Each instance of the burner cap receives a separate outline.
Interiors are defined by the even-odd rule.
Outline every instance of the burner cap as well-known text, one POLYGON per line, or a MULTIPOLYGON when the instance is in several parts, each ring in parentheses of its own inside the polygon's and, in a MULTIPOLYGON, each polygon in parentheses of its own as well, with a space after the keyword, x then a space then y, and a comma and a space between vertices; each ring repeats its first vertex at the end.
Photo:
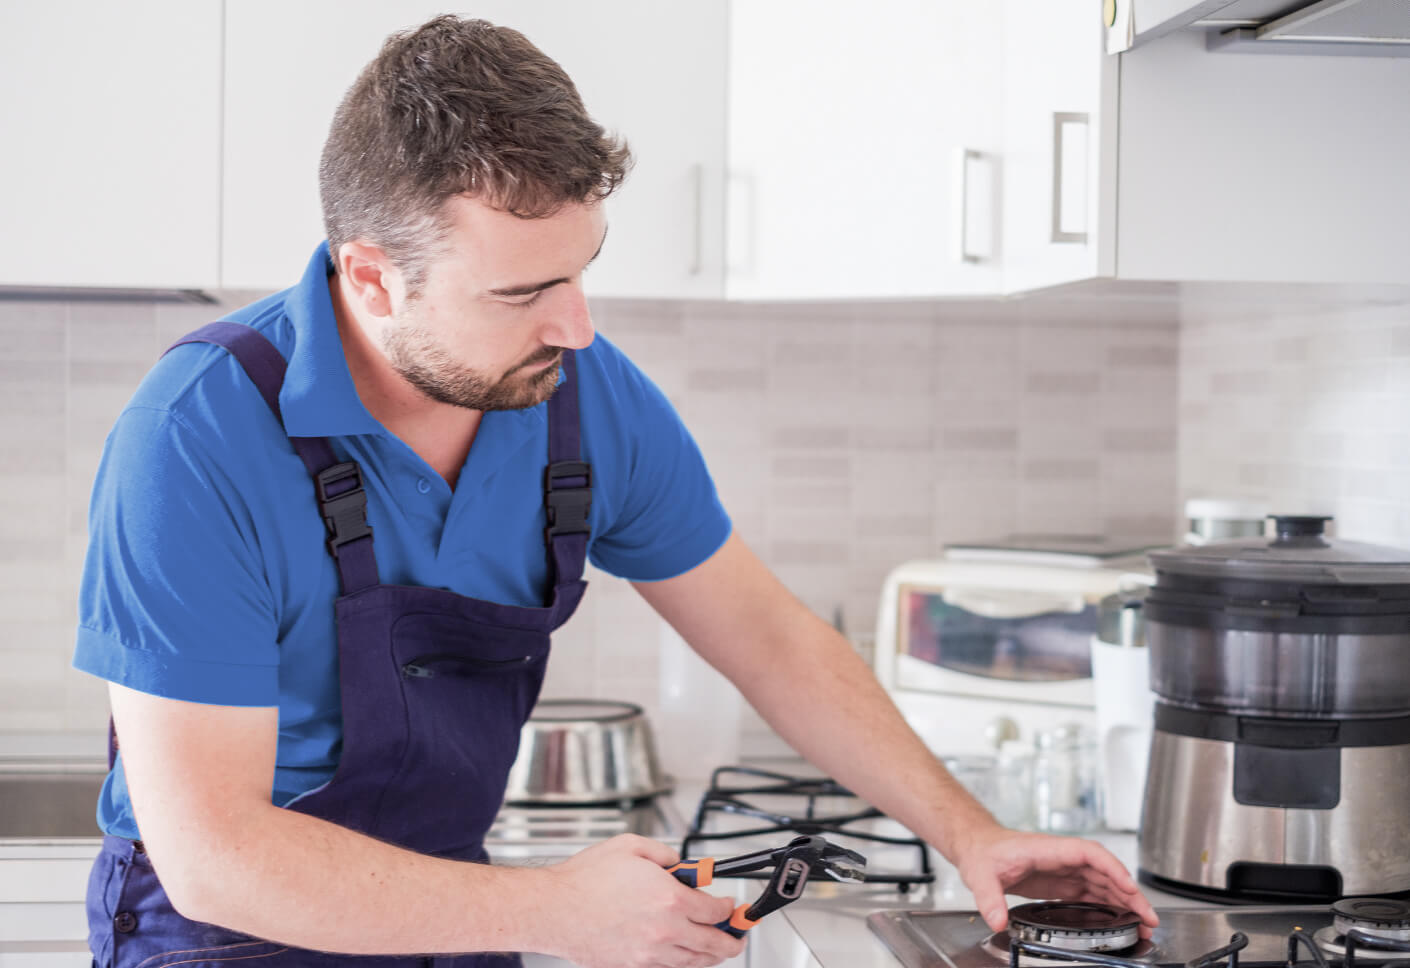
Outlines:
POLYGON ((1129 910, 1123 911, 1106 905, 1078 902, 1044 902, 1020 905, 1010 910, 1010 930, 1023 940, 1038 942, 1076 951, 1113 951, 1130 947, 1139 941, 1140 917, 1129 910))
POLYGON ((1344 898, 1333 903, 1332 908, 1334 915, 1376 926, 1382 926, 1390 928, 1410 928, 1410 903, 1399 900, 1383 898, 1344 898))

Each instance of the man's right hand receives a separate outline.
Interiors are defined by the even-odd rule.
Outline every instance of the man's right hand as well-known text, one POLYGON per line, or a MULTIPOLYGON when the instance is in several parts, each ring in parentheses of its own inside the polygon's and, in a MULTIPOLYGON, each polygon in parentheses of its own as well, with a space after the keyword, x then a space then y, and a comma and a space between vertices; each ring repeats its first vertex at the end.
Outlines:
POLYGON ((544 870, 553 876, 553 899, 544 909, 562 911, 559 930, 546 925, 544 934, 555 942, 552 953, 585 968, 707 968, 742 953, 745 942, 713 926, 729 918, 735 906, 734 901, 685 886, 665 870, 679 860, 677 854, 664 844, 634 835, 622 835, 585 850, 566 861, 544 870))

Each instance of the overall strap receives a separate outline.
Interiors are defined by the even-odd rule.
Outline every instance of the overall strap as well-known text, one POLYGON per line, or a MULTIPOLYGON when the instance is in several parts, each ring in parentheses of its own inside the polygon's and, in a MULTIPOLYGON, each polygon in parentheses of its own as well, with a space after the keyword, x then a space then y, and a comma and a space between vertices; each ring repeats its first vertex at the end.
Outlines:
MULTIPOLYGON (((313 481, 319 509, 328 530, 327 545, 338 569, 343 595, 351 594, 379 583, 371 530, 366 521, 367 502, 359 467, 354 461, 339 462, 327 437, 289 437, 290 442, 304 463, 313 481)), ((211 343, 225 348, 240 364, 282 426, 283 422, 279 399, 287 365, 277 348, 260 333, 249 326, 227 321, 218 321, 203 326, 174 343, 171 348, 190 343, 211 343)))
POLYGON ((589 531, 588 516, 591 504, 591 467, 581 459, 579 400, 575 351, 568 350, 561 357, 565 378, 548 401, 548 464, 545 469, 543 485, 548 526, 545 533, 554 585, 576 581, 582 577, 586 561, 589 531))

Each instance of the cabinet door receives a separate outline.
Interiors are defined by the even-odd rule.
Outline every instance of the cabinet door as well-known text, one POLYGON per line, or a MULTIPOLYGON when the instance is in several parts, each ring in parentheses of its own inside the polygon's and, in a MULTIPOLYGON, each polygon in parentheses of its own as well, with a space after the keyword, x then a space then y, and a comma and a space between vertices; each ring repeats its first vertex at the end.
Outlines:
POLYGON ((852 298, 997 292, 1000 279, 994 260, 993 176, 1000 132, 998 16, 994 4, 884 0, 864 6, 840 0, 749 0, 733 4, 730 37, 730 167, 727 292, 731 298, 852 298), (961 258, 963 150, 969 149, 968 261, 961 258))
POLYGON ((205 288, 218 284, 220 61, 221 0, 133 0, 119 4, 97 0, 66 0, 60 3, 6 3, 0 6, 0 125, 7 146, 0 156, 0 279, 4 285, 205 288))
POLYGON ((1206 51, 1202 32, 1182 30, 1121 56, 1119 276, 1139 279, 1224 280, 1347 283, 1404 283, 1410 271, 1410 60, 1394 57, 1261 55, 1206 51))
MULTIPOLYGON (((609 202, 609 241, 586 281, 591 295, 717 297, 722 287, 724 54, 725 12, 722 4, 671 5, 632 0, 587 4, 558 0, 490 0, 462 13, 520 29, 573 77, 590 113, 608 128, 625 136, 637 157, 636 169, 609 202)), ((317 190, 318 157, 336 104, 390 32, 425 21, 445 8, 422 0, 309 0, 294 5, 277 0, 243 0, 229 8, 227 60, 225 286, 240 288, 276 288, 292 283, 323 233, 317 190)))
POLYGON ((1007 291, 1020 291, 1076 281, 1112 272, 1111 244, 1114 191, 1110 168, 1114 159, 1115 59, 1104 55, 1100 5, 1084 0, 1003 0, 1003 109, 1004 141, 1002 257, 1007 291))
POLYGON ((724 219, 727 4, 721 0, 675 3, 658 0, 615 0, 584 3, 579 0, 496 0, 501 12, 476 14, 517 28, 565 68, 594 119, 629 142, 635 164, 625 183, 606 201, 610 227, 603 253, 586 274, 587 291, 592 296, 719 298, 724 290, 724 219))

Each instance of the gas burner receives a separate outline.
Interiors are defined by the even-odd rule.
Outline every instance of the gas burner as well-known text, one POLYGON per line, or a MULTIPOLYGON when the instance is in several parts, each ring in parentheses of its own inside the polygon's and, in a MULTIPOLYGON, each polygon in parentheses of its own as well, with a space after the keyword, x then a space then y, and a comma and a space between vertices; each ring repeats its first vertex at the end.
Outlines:
MULTIPOLYGON (((707 856, 714 849, 701 849, 706 841, 773 838, 780 832, 857 839, 860 843, 851 845, 874 860, 874 848, 897 847, 901 855, 896 865, 888 869, 869 863, 864 882, 894 884, 903 892, 914 885, 934 882, 926 844, 899 824, 857 798, 854 794, 830 778, 794 776, 746 767, 723 767, 715 769, 680 848, 681 857, 707 856), (914 858, 914 869, 907 870, 908 858, 914 858)), ((755 872, 744 877, 768 877, 768 872, 755 872)))
POLYGON ((1123 911, 1106 905, 1077 902, 1042 902, 1025 904, 1012 908, 1009 913, 1010 927, 991 938, 992 945, 1006 951, 1014 939, 1046 945, 1072 952, 1126 952, 1128 957, 1139 958, 1150 953, 1153 947, 1148 941, 1142 944, 1139 933, 1140 917, 1130 911, 1123 911))
MULTIPOLYGON (((1363 935, 1391 942, 1410 943, 1410 904, 1402 900, 1387 898, 1346 898, 1332 903, 1333 924, 1317 930, 1313 936, 1319 947, 1329 955, 1339 958, 1346 957, 1346 933, 1353 930, 1363 935)), ((1398 950, 1384 950, 1361 944, 1356 946, 1355 958, 1381 962, 1403 960, 1409 947, 1403 947, 1398 950)))
MULTIPOLYGON (((1037 953, 1026 948, 1020 948, 1017 953, 1017 963, 1020 968, 1050 968, 1055 964, 1087 964, 1083 957, 1094 953, 1093 949, 1072 951, 1068 954, 1037 953)), ((1001 959, 1006 964, 1012 964, 1012 948, 1016 940, 1026 945, 1031 943, 1005 930, 990 935, 979 945, 984 952, 996 959, 1001 959)), ((1124 962, 1141 965, 1156 964, 1159 950, 1150 940, 1139 940, 1127 949, 1115 952, 1115 956, 1124 962)), ((1111 952, 1094 952, 1100 957, 1113 957, 1111 952)))
POLYGON ((1396 940, 1410 941, 1410 903, 1401 900, 1376 898, 1346 898, 1332 904, 1335 928, 1341 935, 1352 929, 1358 929, 1369 935, 1396 940))

